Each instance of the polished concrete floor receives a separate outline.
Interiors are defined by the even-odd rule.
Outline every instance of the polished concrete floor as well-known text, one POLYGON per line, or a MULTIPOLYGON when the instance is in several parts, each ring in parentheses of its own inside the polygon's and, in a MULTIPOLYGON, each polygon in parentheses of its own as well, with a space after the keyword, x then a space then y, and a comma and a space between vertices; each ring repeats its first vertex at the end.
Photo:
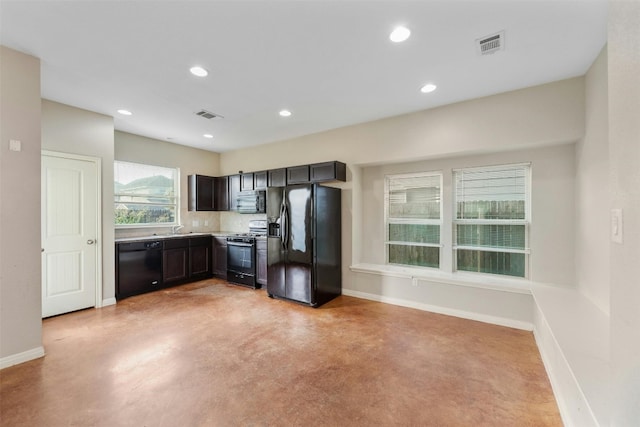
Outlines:
POLYGON ((264 292, 232 285, 212 279, 126 299, 114 306, 77 312, 43 321, 45 357, 0 371, 0 425, 7 426, 562 426, 561 420, 532 333, 343 296, 317 309, 268 298, 264 292))

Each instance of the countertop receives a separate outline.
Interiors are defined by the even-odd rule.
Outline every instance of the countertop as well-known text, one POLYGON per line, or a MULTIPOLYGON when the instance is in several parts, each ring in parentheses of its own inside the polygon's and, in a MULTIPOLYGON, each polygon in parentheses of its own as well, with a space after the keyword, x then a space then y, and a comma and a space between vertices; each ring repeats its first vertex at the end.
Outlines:
MULTIPOLYGON (((199 237, 207 236, 216 237, 225 237, 238 234, 241 232, 233 231, 214 231, 212 232, 193 232, 170 234, 164 234, 141 236, 117 238, 115 239, 115 243, 131 242, 155 240, 160 240, 184 238, 199 237)), ((257 238, 266 238, 266 236, 262 237, 257 238)))

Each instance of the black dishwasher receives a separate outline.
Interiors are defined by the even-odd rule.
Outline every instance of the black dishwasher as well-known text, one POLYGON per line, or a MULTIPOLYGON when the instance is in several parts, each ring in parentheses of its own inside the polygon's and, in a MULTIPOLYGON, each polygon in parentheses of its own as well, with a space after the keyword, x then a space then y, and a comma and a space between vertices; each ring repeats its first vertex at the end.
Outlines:
POLYGON ((116 267, 116 299, 121 299, 126 297, 143 293, 159 288, 162 284, 162 241, 140 241, 136 242, 118 243, 116 249, 117 260, 116 267))

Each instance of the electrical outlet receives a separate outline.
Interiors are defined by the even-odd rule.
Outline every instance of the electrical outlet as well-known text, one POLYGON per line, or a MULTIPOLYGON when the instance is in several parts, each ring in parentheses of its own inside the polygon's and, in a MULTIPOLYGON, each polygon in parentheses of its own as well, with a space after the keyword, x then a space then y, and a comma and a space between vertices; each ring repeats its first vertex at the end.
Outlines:
POLYGON ((209 226, 209 221, 207 220, 204 221, 204 226, 207 227, 205 226, 209 226))

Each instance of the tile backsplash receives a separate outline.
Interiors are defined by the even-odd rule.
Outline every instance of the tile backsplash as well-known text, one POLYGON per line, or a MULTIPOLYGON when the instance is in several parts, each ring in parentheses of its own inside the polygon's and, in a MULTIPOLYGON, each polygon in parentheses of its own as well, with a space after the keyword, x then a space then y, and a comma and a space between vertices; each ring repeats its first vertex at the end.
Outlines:
POLYGON ((234 212, 220 212, 220 231, 230 231, 234 232, 245 233, 249 231, 249 220, 262 220, 266 219, 266 214, 241 214, 234 212))
MULTIPOLYGON (((219 232, 217 231, 245 233, 249 231, 249 221, 257 219, 266 219, 266 214, 241 214, 234 212, 195 212, 185 211, 181 213, 181 223, 183 226, 179 233, 200 232, 219 232)), ((143 228, 127 228, 115 230, 115 238, 142 237, 155 234, 160 235, 165 235, 171 233, 171 227, 147 227, 143 228)))
MULTIPOLYGON (((199 232, 209 232, 220 231, 220 212, 191 212, 186 210, 181 212, 180 223, 184 226, 179 231, 180 233, 199 232)), ((166 226, 164 227, 125 228, 115 229, 115 238, 142 237, 155 234, 160 235, 169 234, 172 227, 166 226)))

